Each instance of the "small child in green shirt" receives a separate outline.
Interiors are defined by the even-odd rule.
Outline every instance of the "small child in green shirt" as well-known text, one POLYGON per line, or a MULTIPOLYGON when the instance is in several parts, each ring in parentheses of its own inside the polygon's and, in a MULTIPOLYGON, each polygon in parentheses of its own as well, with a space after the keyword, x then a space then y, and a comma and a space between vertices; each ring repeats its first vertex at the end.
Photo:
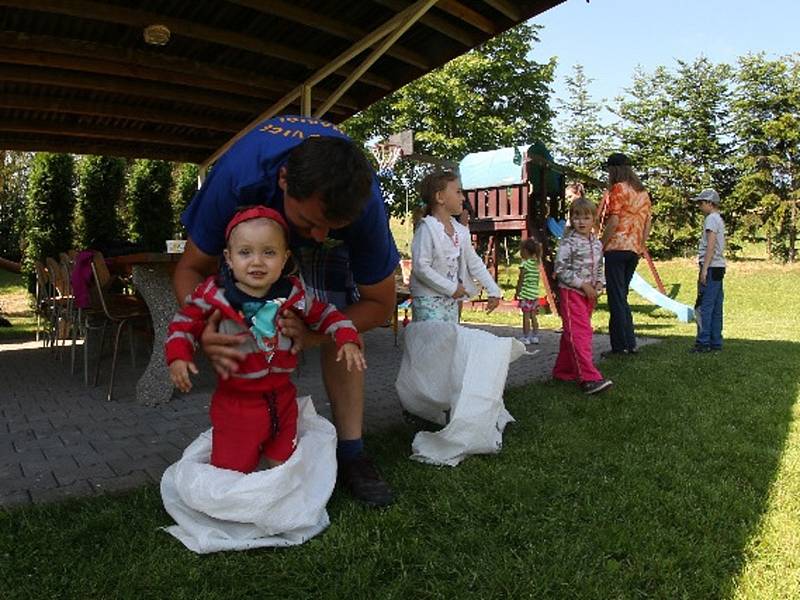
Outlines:
POLYGON ((520 252, 522 260, 519 271, 519 275, 515 294, 523 319, 523 336, 517 338, 525 344, 539 344, 537 315, 539 308, 539 296, 540 264, 542 251, 541 244, 531 237, 521 241, 520 252))

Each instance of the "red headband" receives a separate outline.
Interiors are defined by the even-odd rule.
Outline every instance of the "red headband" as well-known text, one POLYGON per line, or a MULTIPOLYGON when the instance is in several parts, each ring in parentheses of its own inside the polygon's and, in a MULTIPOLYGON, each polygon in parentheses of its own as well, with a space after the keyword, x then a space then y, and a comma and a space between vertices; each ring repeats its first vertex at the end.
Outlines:
POLYGON ((225 240, 228 241, 232 230, 239 224, 245 221, 261 218, 269 219, 275 222, 281 226, 288 241, 289 231, 287 223, 284 217, 276 210, 263 206, 256 206, 237 212, 231 219, 226 228, 225 233, 225 240))

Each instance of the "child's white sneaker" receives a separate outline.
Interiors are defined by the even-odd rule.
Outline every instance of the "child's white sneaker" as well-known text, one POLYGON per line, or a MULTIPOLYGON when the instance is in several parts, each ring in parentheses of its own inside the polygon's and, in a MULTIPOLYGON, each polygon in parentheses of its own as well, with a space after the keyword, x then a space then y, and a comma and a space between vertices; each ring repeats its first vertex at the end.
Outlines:
POLYGON ((524 336, 518 336, 516 339, 526 345, 530 344, 531 343, 529 338, 530 337, 522 335, 524 336))
POLYGON ((537 345, 539 344, 539 340, 538 336, 534 335, 533 335, 529 337, 529 343, 532 344, 537 345))

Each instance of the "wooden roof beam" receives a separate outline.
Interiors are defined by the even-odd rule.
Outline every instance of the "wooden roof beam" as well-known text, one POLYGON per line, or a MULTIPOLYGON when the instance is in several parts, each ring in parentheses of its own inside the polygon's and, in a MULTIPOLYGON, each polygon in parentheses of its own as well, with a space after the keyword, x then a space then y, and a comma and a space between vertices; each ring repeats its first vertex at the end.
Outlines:
MULTIPOLYGON (((257 93, 256 89, 282 93, 296 86, 298 82, 255 74, 247 71, 218 67, 213 65, 166 55, 104 45, 79 40, 24 34, 16 32, 0 32, 0 47, 34 52, 38 51, 77 57, 92 58, 125 65, 118 73, 107 69, 100 71, 109 74, 134 74, 159 81, 164 80, 163 74, 157 71, 167 71, 179 74, 177 80, 182 84, 232 93, 233 89, 223 83, 234 83, 249 96, 264 97, 263 91, 257 93), (246 86, 240 84, 244 81, 248 82, 246 86)), ((348 95, 340 99, 337 104, 352 111, 359 109, 356 101, 348 95)), ((322 87, 315 87, 313 95, 314 102, 322 102, 330 95, 330 91, 322 87)), ((81 64, 78 69, 88 70, 81 64)))
POLYGON ((409 29, 438 1, 436 0, 419 0, 410 7, 392 19, 383 27, 375 31, 375 38, 386 28, 387 33, 385 38, 340 86, 314 113, 317 117, 323 116, 335 103, 338 98, 357 81, 362 74, 368 69, 409 29), (392 23, 397 18, 398 22, 393 29, 388 29, 388 23, 392 23))
POLYGON ((20 94, 0 94, 0 108, 7 108, 49 113, 63 113, 86 116, 121 119, 161 124, 168 123, 178 126, 206 129, 212 131, 231 133, 238 130, 233 119, 219 118, 193 114, 183 110, 165 110, 141 106, 134 106, 116 102, 107 102, 89 101, 71 98, 36 97, 20 94))
MULTIPOLYGON (((209 89, 235 95, 263 99, 275 96, 274 92, 268 92, 263 89, 235 82, 223 82, 190 74, 127 65, 104 60, 49 53, 37 51, 28 51, 5 48, 0 59, 6 63, 67 70, 85 73, 94 73, 121 77, 132 80, 143 80, 188 86, 194 89, 209 89)), ((323 96, 318 95, 316 99, 318 104, 324 103, 331 94, 327 93, 323 96)), ((349 104, 348 108, 355 109, 355 103, 351 100, 342 104, 349 104)))
POLYGON ((227 94, 203 92, 165 84, 160 84, 117 77, 51 69, 24 67, 0 64, 0 81, 7 81, 83 89, 94 91, 136 96, 159 100, 167 100, 182 104, 190 104, 248 114, 255 114, 263 107, 263 103, 253 99, 238 98, 227 94))
POLYGON ((508 0, 484 0, 485 3, 516 23, 518 23, 524 20, 522 15, 519 11, 515 4, 514 4, 508 0))
POLYGON ((500 28, 495 23, 478 12, 456 0, 439 0, 437 7, 447 13, 467 23, 489 35, 495 35, 500 32, 500 28))
MULTIPOLYGON (((363 38, 369 33, 360 28, 335 20, 316 12, 312 11, 278 0, 272 0, 266 3, 261 0, 229 0, 229 2, 267 14, 277 16, 286 20, 306 26, 352 42, 363 38)), ((404 47, 397 45, 389 49, 386 54, 427 72, 431 67, 429 61, 419 53, 404 47)))
MULTIPOLYGON (((479 45, 482 40, 472 33, 464 30, 456 26, 450 21, 429 12, 418 21, 431 29, 432 29, 458 42, 467 48, 471 49, 479 45)), ((372 0, 378 4, 387 7, 394 11, 399 12, 408 8, 409 4, 406 0, 372 0)))
MULTIPOLYGON (((323 57, 297 50, 295 48, 267 41, 257 37, 244 35, 181 19, 173 18, 163 14, 129 9, 119 5, 109 5, 87 0, 0 0, 0 6, 8 6, 20 9, 59 14, 85 19, 110 22, 141 29, 154 23, 165 25, 173 34, 240 49, 301 65, 310 69, 318 68, 326 64, 327 60, 323 57)), ((392 89, 391 83, 384 78, 371 74, 362 79, 363 83, 388 90, 392 89)), ((350 73, 348 69, 342 69, 336 73, 346 78, 350 73)))
POLYGON ((16 119, 0 119, 0 131, 28 134, 57 135, 120 141, 128 141, 140 143, 166 144, 177 147, 204 149, 220 143, 210 136, 207 141, 167 132, 148 131, 96 125, 67 123, 58 121, 27 121, 16 119))
POLYGON ((376 43, 381 42, 365 61, 354 70, 352 74, 314 114, 319 119, 336 100, 369 66, 433 5, 438 0, 419 0, 401 12, 396 14, 366 37, 338 56, 296 88, 290 92, 263 112, 217 150, 202 163, 201 169, 204 170, 230 148, 233 144, 261 122, 276 115, 288 105, 301 99, 306 89, 315 85, 341 66, 349 62, 376 43))
POLYGON ((30 137, 18 137, 3 135, 3 148, 7 150, 38 152, 49 152, 122 157, 127 158, 147 158, 163 160, 171 162, 180 162, 199 163, 207 153, 188 149, 168 146, 164 144, 153 145, 144 143, 128 144, 88 141, 84 139, 67 137, 61 138, 52 137, 44 138, 40 136, 30 137))

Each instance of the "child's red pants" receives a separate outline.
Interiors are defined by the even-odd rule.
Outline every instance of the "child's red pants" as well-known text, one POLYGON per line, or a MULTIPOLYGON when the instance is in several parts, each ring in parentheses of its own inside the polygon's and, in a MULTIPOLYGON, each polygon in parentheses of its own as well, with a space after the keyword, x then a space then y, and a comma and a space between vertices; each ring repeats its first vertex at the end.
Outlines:
POLYGON ((593 363, 591 315, 594 307, 594 302, 576 291, 561 287, 559 291, 560 297, 560 309, 563 327, 560 343, 559 353, 553 371, 553 377, 560 380, 584 382, 589 381, 598 381, 604 379, 593 363))
POLYGON ((269 459, 282 462, 291 457, 297 442, 297 425, 298 415, 295 386, 289 382, 285 382, 276 389, 267 391, 232 391, 229 386, 218 386, 212 398, 210 413, 212 428, 212 449, 210 462, 214 466, 249 473, 255 470, 262 455, 269 459))

